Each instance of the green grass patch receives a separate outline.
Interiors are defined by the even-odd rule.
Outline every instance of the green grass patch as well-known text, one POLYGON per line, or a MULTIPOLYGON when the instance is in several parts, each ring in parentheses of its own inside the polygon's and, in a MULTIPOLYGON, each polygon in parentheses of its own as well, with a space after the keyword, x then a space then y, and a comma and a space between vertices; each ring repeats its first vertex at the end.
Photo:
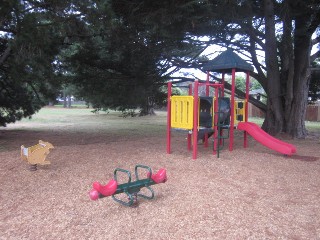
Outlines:
MULTIPOLYGON (((98 132, 122 135, 130 134, 143 135, 158 135, 156 134, 165 135, 166 133, 166 111, 159 111, 156 116, 130 117, 125 118, 121 117, 121 112, 111 111, 107 113, 102 111, 97 114, 91 112, 94 109, 82 108, 71 108, 47 107, 42 109, 30 119, 24 119, 14 124, 9 124, 10 128, 15 128, 16 130, 45 131, 49 130, 54 131, 83 132, 87 132, 89 133, 98 132)), ((320 122, 311 122, 307 121, 306 126, 309 131, 315 132, 320 132, 320 122)), ((249 118, 249 121, 253 122, 261 126, 264 120, 263 118, 249 118)))
POLYGON ((309 131, 316 132, 320 132, 320 122, 313 122, 307 121, 305 122, 307 130, 309 131))
POLYGON ((248 121, 251 122, 258 124, 256 125, 262 126, 264 119, 263 118, 251 117, 250 117, 248 121))
MULTIPOLYGON (((320 122, 317 122, 305 121, 305 124, 308 131, 315 132, 320 132, 320 122)), ((249 121, 253 122, 261 126, 262 125, 264 120, 263 118, 259 118, 253 117, 254 118, 249 118, 249 121)))
POLYGON ((165 134, 166 124, 166 112, 160 112, 155 116, 131 117, 125 118, 121 117, 121 112, 113 111, 106 112, 102 111, 96 114, 91 111, 94 109, 82 108, 73 108, 47 107, 42 109, 30 119, 24 119, 14 124, 9 124, 10 128, 14 128, 17 130, 48 131, 46 130, 55 131, 78 132, 86 132, 90 133, 97 132, 115 134, 119 135, 134 134, 140 135, 147 134, 165 134))
MULTIPOLYGON (((71 108, 87 108, 87 105, 83 104, 73 104, 72 103, 71 108)), ((64 108, 64 105, 62 104, 55 104, 54 107, 57 108, 64 108)))

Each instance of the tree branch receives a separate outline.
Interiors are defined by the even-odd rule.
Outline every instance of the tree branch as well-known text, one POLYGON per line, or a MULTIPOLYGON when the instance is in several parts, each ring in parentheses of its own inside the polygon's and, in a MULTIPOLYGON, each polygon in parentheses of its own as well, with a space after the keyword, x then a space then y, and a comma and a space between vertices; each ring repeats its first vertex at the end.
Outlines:
POLYGON ((312 62, 316 60, 316 59, 320 57, 320 50, 317 51, 317 52, 310 56, 310 62, 312 62))
POLYGON ((6 28, 0 27, 0 31, 8 33, 12 33, 15 34, 17 33, 16 30, 12 29, 8 29, 6 28))
POLYGON ((9 45, 5 50, 3 54, 1 55, 0 60, 0 65, 2 65, 9 56, 11 51, 11 47, 9 45))
POLYGON ((320 36, 315 37, 317 38, 312 39, 312 40, 311 44, 314 45, 318 44, 319 42, 320 44, 320 36))

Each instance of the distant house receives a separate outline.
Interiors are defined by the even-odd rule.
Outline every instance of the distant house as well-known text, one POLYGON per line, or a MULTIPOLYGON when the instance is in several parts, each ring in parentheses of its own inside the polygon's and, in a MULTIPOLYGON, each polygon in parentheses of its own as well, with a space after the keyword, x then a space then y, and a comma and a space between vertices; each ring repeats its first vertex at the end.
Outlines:
POLYGON ((262 101, 264 98, 264 100, 266 99, 266 95, 265 91, 261 88, 259 89, 252 90, 249 92, 249 96, 250 95, 260 101, 262 101))

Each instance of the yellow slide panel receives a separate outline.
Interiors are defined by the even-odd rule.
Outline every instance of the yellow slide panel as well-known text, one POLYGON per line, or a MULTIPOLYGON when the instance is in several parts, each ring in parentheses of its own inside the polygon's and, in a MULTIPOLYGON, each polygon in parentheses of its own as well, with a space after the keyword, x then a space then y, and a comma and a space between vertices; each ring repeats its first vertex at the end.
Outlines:
POLYGON ((242 101, 236 100, 234 106, 234 123, 235 125, 239 123, 239 122, 243 122, 245 119, 245 107, 246 101, 242 101))
POLYGON ((189 130, 193 129, 193 96, 172 96, 171 99, 171 127, 173 128, 177 128, 189 130))

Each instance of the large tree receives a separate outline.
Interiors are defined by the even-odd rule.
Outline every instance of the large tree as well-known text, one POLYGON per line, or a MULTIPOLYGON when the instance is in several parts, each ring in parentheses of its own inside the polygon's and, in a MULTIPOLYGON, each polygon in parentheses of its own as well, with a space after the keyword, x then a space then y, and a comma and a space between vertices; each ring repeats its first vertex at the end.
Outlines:
MULTIPOLYGON (((307 102, 310 74, 310 62, 319 56, 319 51, 311 55, 312 44, 318 44, 319 38, 312 40, 312 35, 319 29, 320 19, 320 3, 314 0, 304 1, 298 1, 284 0, 280 1, 268 0, 262 1, 228 1, 220 4, 221 12, 229 12, 228 16, 223 18, 222 26, 224 25, 221 35, 213 36, 215 42, 220 42, 219 45, 232 47, 247 55, 250 59, 256 70, 252 75, 258 80, 267 92, 268 99, 265 122, 264 120, 263 128, 270 133, 275 134, 282 131, 288 133, 294 137, 305 137, 307 133, 304 122, 307 102), (264 62, 259 61, 259 51, 264 52, 265 58, 264 62)), ((220 18, 219 15, 214 18, 220 18)))
POLYGON ((74 7, 76 7, 69 1, 63 1, 57 2, 48 0, 40 1, 28 1, 12 0, 10 1, 2 1, 0 8, 0 112, 0 126, 4 126, 8 123, 14 122, 24 117, 28 117, 33 114, 49 101, 55 99, 55 95, 60 87, 60 82, 57 69, 56 58, 62 46, 64 46, 65 37, 68 33, 77 29, 74 25, 78 22, 74 7))
MULTIPOLYGON (((7 95, 17 93, 29 103, 40 100, 42 95, 46 96, 45 90, 52 88, 52 63, 57 63, 56 72, 64 73, 69 72, 83 95, 98 107, 116 107, 129 108, 139 106, 143 109, 147 99, 160 93, 158 87, 169 77, 170 69, 176 70, 183 67, 202 67, 197 58, 203 49, 212 44, 232 48, 249 58, 256 71, 250 74, 258 81, 268 94, 267 115, 263 127, 270 133, 274 134, 284 131, 295 137, 303 137, 307 134, 304 121, 309 83, 309 62, 319 56, 319 51, 311 57, 311 46, 318 43, 319 38, 311 39, 314 32, 319 29, 320 5, 316 0, 266 0, 262 1, 252 0, 210 0, 202 1, 186 0, 162 1, 140 0, 93 0, 91 1, 65 1, 59 4, 54 1, 10 1, 1 10, 2 15, 1 27, 7 34, 1 37, 1 57, 0 61, 1 75, 1 95, 3 99, 8 99, 7 95), (58 55, 58 40, 70 46, 68 50, 58 55), (266 61, 261 61, 258 55, 262 52, 266 61), (210 41, 200 41, 203 36, 209 37, 210 41), (8 83, 14 84, 10 92, 8 83)), ((27 104, 32 107, 30 112, 23 109, 23 113, 32 113, 37 105, 27 104)), ((24 103, 20 102, 13 111, 19 112, 24 103)), ((3 122, 8 121, 8 113, 1 113, 2 118, 7 117, 3 122)), ((13 120, 18 116, 13 114, 13 120)))
POLYGON ((266 119, 264 127, 271 132, 285 131, 295 137, 305 137, 307 133, 304 122, 306 110, 310 78, 310 63, 319 53, 311 56, 312 40, 312 36, 319 27, 320 21, 320 3, 315 1, 283 1, 279 3, 275 3, 270 0, 264 0, 264 15, 266 23, 265 38, 267 81, 268 105, 266 119), (278 26, 282 24, 280 31, 274 26, 278 26))
MULTIPOLYGON (((71 47, 72 51, 68 51, 61 55, 61 60, 65 65, 66 69, 74 74, 73 81, 78 87, 79 91, 79 95, 92 104, 94 108, 101 109, 108 108, 122 110, 140 108, 140 115, 152 114, 152 106, 156 103, 162 103, 166 96, 161 87, 167 79, 166 72, 173 66, 172 62, 172 58, 187 57, 186 45, 183 41, 185 34, 181 29, 175 32, 173 27, 169 28, 164 28, 162 22, 157 26, 152 22, 146 21, 132 13, 126 12, 126 8, 121 8, 116 1, 111 3, 102 1, 98 1, 94 8, 87 12, 86 16, 83 20, 88 26, 85 30, 86 37, 73 41, 70 36, 71 47)), ((198 47, 188 45, 188 50, 197 48, 198 47)))
MULTIPOLYGON (((276 134, 280 132, 286 132, 295 137, 305 137, 307 133, 304 122, 307 100, 310 75, 310 62, 319 56, 319 51, 311 55, 312 44, 319 44, 319 37, 312 40, 313 35, 319 27, 320 21, 320 2, 313 0, 266 0, 262 1, 248 0, 232 0, 226 1, 222 0, 196 1, 163 1, 159 2, 149 1, 133 1, 129 4, 124 0, 116 0, 115 5, 122 14, 123 19, 139 19, 143 22, 153 22, 154 26, 161 30, 165 27, 176 30, 178 38, 184 31, 184 36, 201 37, 206 36, 210 39, 207 43, 217 44, 224 47, 232 48, 249 58, 256 71, 250 74, 261 83, 269 98, 266 109, 266 117, 262 128, 272 134, 276 134), (261 62, 260 52, 266 58, 261 62)), ((175 61, 181 66, 193 66, 188 63, 187 64, 175 61)), ((189 43, 195 43, 191 39, 189 43)))

